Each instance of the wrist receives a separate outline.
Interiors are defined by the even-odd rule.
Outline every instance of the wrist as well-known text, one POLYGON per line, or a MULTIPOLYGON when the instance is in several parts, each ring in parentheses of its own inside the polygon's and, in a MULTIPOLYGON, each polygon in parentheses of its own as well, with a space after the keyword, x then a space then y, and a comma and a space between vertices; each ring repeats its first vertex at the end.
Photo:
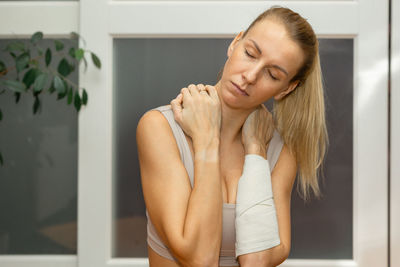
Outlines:
POLYGON ((245 154, 255 154, 264 157, 265 159, 267 158, 267 154, 266 147, 262 145, 254 143, 251 144, 246 146, 245 147, 245 154))
POLYGON ((212 149, 219 148, 219 146, 220 140, 219 135, 215 134, 213 135, 200 135, 194 136, 192 140, 193 146, 194 151, 198 150, 198 151, 206 149, 212 149))
POLYGON ((219 157, 219 142, 220 144, 219 138, 215 137, 208 140, 196 140, 198 141, 193 140, 193 147, 195 159, 193 160, 199 160, 211 162, 215 162, 218 161, 219 157))

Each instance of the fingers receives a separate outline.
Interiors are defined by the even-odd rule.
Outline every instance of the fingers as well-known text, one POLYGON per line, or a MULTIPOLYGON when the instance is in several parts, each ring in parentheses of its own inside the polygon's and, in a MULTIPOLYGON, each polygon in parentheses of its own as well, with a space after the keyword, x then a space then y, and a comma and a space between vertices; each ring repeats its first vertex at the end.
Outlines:
POLYGON ((208 85, 207 84, 206 89, 207 91, 211 98, 212 98, 219 101, 218 93, 217 92, 214 86, 208 85))
POLYGON ((181 89, 181 94, 183 95, 183 99, 185 99, 187 97, 191 96, 191 93, 188 88, 185 87, 181 89))
POLYGON ((190 94, 193 96, 199 95, 199 90, 196 85, 192 84, 191 83, 188 87, 190 94))
POLYGON ((205 86, 202 84, 197 84, 197 88, 201 93, 201 91, 206 90, 205 86))
POLYGON ((261 127, 263 128, 262 132, 264 132, 265 138, 264 140, 267 145, 268 145, 273 135, 275 129, 274 124, 273 117, 272 115, 264 105, 261 105, 258 111, 258 120, 263 123, 261 127))
POLYGON ((202 84, 198 84, 197 87, 197 88, 199 91, 200 95, 207 96, 209 96, 208 92, 206 88, 207 87, 202 84))
POLYGON ((179 122, 181 121, 182 115, 182 110, 183 94, 181 93, 174 99, 170 102, 171 106, 174 116, 175 120, 179 122))
POLYGON ((205 96, 211 96, 211 98, 219 100, 218 95, 214 87, 210 85, 199 84, 195 85, 193 84, 188 85, 188 86, 181 89, 181 93, 175 99, 171 101, 171 105, 173 104, 176 111, 179 104, 181 109, 184 108, 184 104, 189 102, 192 97, 205 96))

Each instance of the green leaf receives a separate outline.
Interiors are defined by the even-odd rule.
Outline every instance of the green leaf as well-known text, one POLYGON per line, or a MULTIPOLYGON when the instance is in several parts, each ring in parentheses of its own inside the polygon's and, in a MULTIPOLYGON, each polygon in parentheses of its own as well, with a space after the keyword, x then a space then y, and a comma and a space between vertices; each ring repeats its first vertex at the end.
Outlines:
POLYGON ((7 80, 3 82, 4 86, 5 86, 9 89, 15 92, 19 93, 24 92, 26 91, 26 87, 24 83, 17 81, 11 80, 7 80))
POLYGON ((20 99, 21 93, 17 92, 14 93, 15 97, 15 102, 18 103, 20 99))
POLYGON ((69 51, 69 55, 73 58, 75 58, 75 48, 73 47, 71 47, 69 51))
POLYGON ((65 85, 61 78, 58 76, 54 76, 54 81, 53 79, 54 86, 56 90, 59 94, 61 94, 65 93, 66 90, 65 85))
POLYGON ((59 100, 63 98, 67 95, 67 91, 66 89, 64 93, 58 93, 57 98, 57 100, 59 100))
POLYGON ((86 46, 86 42, 85 41, 81 35, 77 33, 72 31, 70 34, 71 34, 71 38, 74 39, 82 39, 84 46, 86 46))
POLYGON ((79 36, 81 36, 77 33, 73 31, 69 34, 71 34, 71 39, 79 39, 79 36))
POLYGON ((36 95, 35 100, 33 107, 33 114, 36 114, 39 108, 40 108, 40 104, 41 104, 38 95, 37 97, 36 95))
POLYGON ((0 73, 6 70, 6 64, 5 66, 4 62, 0 61, 0 73))
POLYGON ((86 91, 83 87, 82 97, 82 101, 83 105, 87 105, 88 100, 88 96, 86 91))
POLYGON ((65 93, 68 93, 68 89, 69 87, 67 83, 64 79, 62 79, 65 89, 65 93))
POLYGON ((32 35, 31 39, 31 43, 35 44, 39 41, 43 39, 43 33, 39 31, 37 32, 36 32, 32 35))
POLYGON ((30 60, 29 64, 33 65, 37 67, 38 67, 39 63, 38 61, 39 60, 33 59, 31 60, 30 60))
POLYGON ((20 55, 16 58, 16 67, 18 73, 26 68, 27 68, 30 58, 29 54, 28 53, 24 53, 20 55))
POLYGON ((76 60, 80 61, 82 59, 84 54, 84 50, 80 48, 76 50, 75 51, 75 56, 76 60))
POLYGON ((55 40, 54 43, 55 43, 56 51, 60 51, 64 48, 64 44, 60 41, 59 40, 55 40))
POLYGON ((87 61, 85 57, 83 57, 83 60, 85 68, 84 70, 86 73, 87 68, 87 64, 88 66, 87 61))
POLYGON ((43 88, 47 82, 48 78, 48 74, 46 73, 42 73, 36 78, 33 86, 34 92, 40 92, 44 89, 43 88))
POLYGON ((17 42, 13 42, 7 45, 6 49, 3 50, 5 51, 10 51, 8 52, 17 51, 25 51, 25 44, 19 41, 15 41, 17 42))
POLYGON ((74 100, 74 104, 75 108, 79 113, 81 106, 81 98, 80 98, 78 90, 76 90, 75 93, 74 100))
POLYGON ((10 54, 13 58, 14 60, 16 57, 15 53, 11 52, 10 53, 10 54))
POLYGON ((48 90, 51 95, 55 90, 56 90, 54 86, 54 82, 52 82, 51 85, 48 90))
POLYGON ((65 77, 69 75, 72 71, 71 65, 68 62, 64 57, 60 62, 58 66, 58 72, 65 77))
POLYGON ((45 59, 46 67, 48 67, 50 63, 52 58, 52 54, 50 49, 48 47, 45 54, 45 59))
POLYGON ((3 116, 1 109, 0 110, 0 122, 2 120, 3 116))
POLYGON ((100 69, 101 67, 101 62, 99 58, 98 59, 97 55, 92 52, 91 53, 92 60, 95 66, 100 69))
POLYGON ((36 68, 32 68, 26 72, 23 78, 23 82, 25 85, 27 89, 32 85, 39 74, 40 74, 40 70, 36 68))
POLYGON ((72 102, 73 96, 73 89, 74 88, 70 87, 68 93, 68 99, 67 102, 69 106, 72 102))

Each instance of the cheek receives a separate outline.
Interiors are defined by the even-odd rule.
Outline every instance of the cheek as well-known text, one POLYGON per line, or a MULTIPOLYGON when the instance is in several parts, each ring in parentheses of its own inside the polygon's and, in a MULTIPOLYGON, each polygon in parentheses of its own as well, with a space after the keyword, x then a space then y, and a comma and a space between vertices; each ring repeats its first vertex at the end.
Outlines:
POLYGON ((275 97, 277 95, 284 90, 285 87, 281 84, 274 83, 270 82, 266 82, 265 81, 264 86, 260 87, 264 89, 259 90, 258 98, 260 98, 262 102, 264 102, 271 98, 275 97))
POLYGON ((231 55, 226 61, 225 65, 227 65, 232 69, 237 69, 244 65, 243 59, 243 57, 240 53, 240 49, 238 48, 236 48, 232 53, 231 55))

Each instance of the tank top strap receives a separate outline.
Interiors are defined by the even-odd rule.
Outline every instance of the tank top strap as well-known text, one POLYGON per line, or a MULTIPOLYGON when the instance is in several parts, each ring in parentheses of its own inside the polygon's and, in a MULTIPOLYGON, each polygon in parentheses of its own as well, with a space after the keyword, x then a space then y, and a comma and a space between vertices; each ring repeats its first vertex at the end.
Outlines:
POLYGON ((167 120, 170 126, 176 141, 178 148, 180 152, 181 159, 187 171, 190 180, 191 186, 193 189, 194 181, 194 169, 192 157, 191 152, 186 139, 184 132, 174 118, 173 112, 170 105, 161 106, 153 109, 153 110, 157 110, 161 112, 167 120))

